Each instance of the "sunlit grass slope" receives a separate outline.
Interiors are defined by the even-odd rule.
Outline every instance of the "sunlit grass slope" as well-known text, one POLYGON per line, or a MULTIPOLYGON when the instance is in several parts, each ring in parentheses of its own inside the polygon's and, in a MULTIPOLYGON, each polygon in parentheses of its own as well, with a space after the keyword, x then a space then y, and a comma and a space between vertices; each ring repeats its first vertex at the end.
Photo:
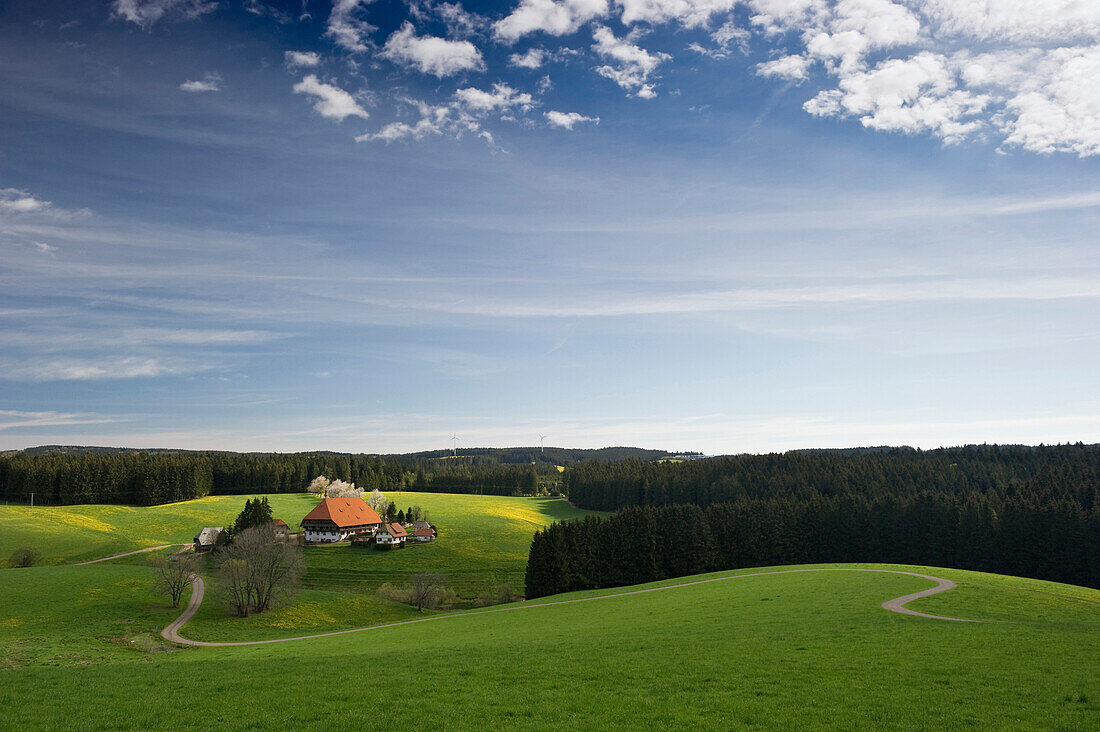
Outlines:
MULTIPOLYGON (((35 508, 0 505, 0 566, 4 566, 15 548, 26 545, 37 547, 51 564, 78 561, 160 544, 189 542, 202 526, 231 524, 249 495, 212 497, 153 507, 134 507, 97 505, 35 508)), ((418 503, 448 537, 415 557, 402 558, 412 566, 435 569, 446 566, 459 573, 472 563, 488 566, 499 562, 509 572, 522 571, 533 531, 555 520, 585 515, 560 499, 524 498, 395 492, 387 495, 403 509, 418 503)), ((274 516, 285 520, 295 531, 302 517, 317 503, 309 494, 268 494, 274 516)), ((319 563, 339 571, 346 563, 334 560, 319 563)), ((325 585, 325 578, 318 574, 317 581, 325 585)), ((340 581, 338 573, 328 579, 340 581)))
MULTIPOLYGON (((34 729, 80 720, 81 727, 178 728, 363 727, 390 716, 409 715, 445 728, 740 728, 925 729, 1095 729, 1100 716, 1100 592, 1050 583, 940 569, 908 568, 956 580, 958 589, 913 603, 915 609, 989 622, 952 623, 893 614, 879 607, 884 600, 928 587, 929 581, 902 575, 833 572, 760 576, 571 604, 552 603, 624 591, 588 592, 324 639, 257 646, 150 653, 85 635, 111 636, 128 573, 139 567, 92 567, 0 571, 0 578, 39 615, 32 626, 10 624, 24 611, 5 608, 0 624, 5 651, 17 661, 0 665, 0 701, 4 726, 34 729), (33 640, 66 623, 72 657, 34 656, 33 640), (69 597, 84 596, 105 577, 114 589, 71 610, 69 597), (392 694, 362 693, 382 683, 392 694)), ((159 612, 135 587, 132 625, 153 622, 159 612)))
MULTIPOLYGON (((148 507, 93 505, 33 508, 7 505, 0 507, 0 561, 4 567, 12 551, 21 546, 32 546, 40 550, 50 564, 85 560, 160 544, 190 542, 203 526, 231 524, 249 496, 217 496, 177 503, 148 507)), ((268 495, 275 516, 294 526, 317 501, 306 494, 268 495)))

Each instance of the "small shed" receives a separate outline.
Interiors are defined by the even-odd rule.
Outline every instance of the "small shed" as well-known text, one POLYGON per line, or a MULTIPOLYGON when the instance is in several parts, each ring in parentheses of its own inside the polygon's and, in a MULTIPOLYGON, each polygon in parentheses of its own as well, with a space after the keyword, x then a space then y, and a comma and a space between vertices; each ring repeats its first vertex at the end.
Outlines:
POLYGON ((289 536, 289 527, 285 522, 280 519, 274 519, 272 522, 274 534, 276 538, 284 539, 289 536))
POLYGON ((414 535, 414 541, 422 543, 434 541, 436 537, 436 533, 433 527, 428 526, 426 527, 417 528, 414 535))
POLYGON ((196 552, 208 551, 212 549, 216 546, 218 538, 224 530, 224 527, 205 527, 194 537, 194 547, 196 552))

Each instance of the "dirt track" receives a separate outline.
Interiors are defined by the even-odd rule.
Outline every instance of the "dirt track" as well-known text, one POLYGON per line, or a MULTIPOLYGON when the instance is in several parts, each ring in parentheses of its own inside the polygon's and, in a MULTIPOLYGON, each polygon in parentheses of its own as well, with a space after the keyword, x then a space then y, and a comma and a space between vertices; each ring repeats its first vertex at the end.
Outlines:
POLYGON ((184 546, 180 544, 171 544, 149 547, 133 551, 86 561, 74 563, 74 566, 80 566, 103 562, 136 554, 154 551, 169 548, 173 546, 184 546))
POLYGON ((203 600, 205 585, 199 575, 192 575, 192 593, 188 605, 180 616, 160 633, 167 640, 185 645, 211 647, 259 645, 302 640, 375 630, 410 624, 443 620, 451 618, 499 612, 508 612, 547 606, 573 604, 662 591, 710 583, 770 575, 813 572, 869 572, 908 575, 937 582, 937 586, 882 602, 882 607, 888 611, 930 619, 954 622, 981 622, 971 620, 926 614, 906 608, 905 604, 914 600, 947 591, 957 586, 949 580, 928 575, 900 570, 849 568, 814 568, 810 569, 780 570, 720 577, 591 597, 547 602, 514 604, 504 607, 471 612, 446 614, 359 628, 301 636, 266 640, 230 642, 209 642, 189 640, 179 635, 180 628, 195 614, 203 600))

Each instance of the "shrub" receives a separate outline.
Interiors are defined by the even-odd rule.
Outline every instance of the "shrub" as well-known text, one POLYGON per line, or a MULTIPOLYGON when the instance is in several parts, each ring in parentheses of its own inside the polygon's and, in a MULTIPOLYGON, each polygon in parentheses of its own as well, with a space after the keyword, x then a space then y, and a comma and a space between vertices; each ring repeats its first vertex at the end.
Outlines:
POLYGON ((11 556, 8 564, 12 567, 30 567, 40 563, 43 558, 41 552, 35 548, 27 546, 17 549, 11 556))

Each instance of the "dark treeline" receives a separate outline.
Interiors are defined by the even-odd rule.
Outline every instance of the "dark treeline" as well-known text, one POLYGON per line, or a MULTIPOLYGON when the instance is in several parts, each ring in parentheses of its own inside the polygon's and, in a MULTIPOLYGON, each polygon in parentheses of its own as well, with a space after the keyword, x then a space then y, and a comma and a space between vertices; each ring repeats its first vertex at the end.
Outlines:
POLYGON ((215 495, 302 492, 313 478, 320 475, 353 483, 365 490, 397 491, 406 490, 503 495, 535 495, 560 476, 554 466, 515 465, 495 463, 475 464, 466 458, 405 460, 379 456, 326 453, 270 454, 244 454, 215 452, 70 451, 37 453, 15 452, 0 454, 0 501, 28 503, 33 492, 36 505, 103 503, 151 505, 215 495))
POLYGON ((1036 502, 1022 498, 990 499, 974 491, 964 499, 943 492, 916 494, 908 497, 816 496, 805 500, 744 498, 727 504, 628 507, 606 518, 591 516, 572 522, 557 523, 537 533, 532 542, 526 574, 526 597, 531 598, 562 592, 641 583, 711 571, 783 564, 855 562, 915 564, 960 568, 1052 580, 1100 588, 1100 507, 1086 511, 1070 499, 1036 502))
POLYGON ((921 564, 997 572, 1100 587, 1100 445, 1045 446, 980 446, 923 451, 903 448, 859 451, 824 451, 706 459, 679 463, 587 462, 569 466, 563 477, 570 499, 581 508, 623 511, 606 520, 590 519, 573 524, 557 525, 535 536, 528 570, 529 596, 576 589, 634 583, 710 570, 810 562, 880 562, 921 564))
MULTIPOLYGON (((440 459, 420 461, 416 465, 414 476, 406 489, 413 491, 515 496, 524 495, 536 495, 539 491, 539 481, 540 469, 533 464, 521 465, 479 465, 466 462, 461 457, 453 460, 440 459)), ((558 472, 554 466, 542 467, 542 474, 550 474, 557 480, 558 472)))
POLYGON ((1096 505, 1100 481, 1100 445, 1043 446, 977 446, 923 451, 906 448, 890 448, 867 451, 812 451, 702 459, 683 462, 646 462, 630 459, 619 462, 587 461, 569 465, 563 476, 564 488, 573 503, 586 509, 613 510, 632 505, 710 504, 752 498, 760 499, 783 498, 804 501, 820 496, 911 497, 925 492, 963 497, 975 492, 998 501, 1015 497, 1028 502, 1049 503, 1066 499, 1089 511, 1096 505))

